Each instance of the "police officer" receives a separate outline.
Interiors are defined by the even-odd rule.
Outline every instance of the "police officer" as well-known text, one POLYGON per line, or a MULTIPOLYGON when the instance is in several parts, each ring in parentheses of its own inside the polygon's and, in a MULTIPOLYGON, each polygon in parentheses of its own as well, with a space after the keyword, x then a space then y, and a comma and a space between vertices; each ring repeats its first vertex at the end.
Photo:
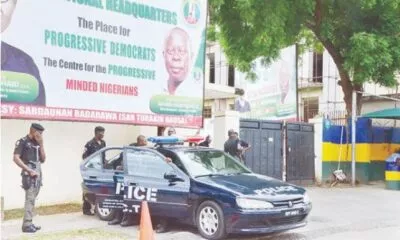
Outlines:
POLYGON ((251 148, 251 145, 247 142, 239 138, 238 134, 236 131, 234 134, 238 144, 237 149, 238 149, 237 153, 237 157, 241 160, 242 163, 245 163, 245 152, 251 148))
POLYGON ((203 142, 199 143, 199 146, 205 147, 209 147, 212 140, 210 135, 207 135, 205 140, 203 142))
POLYGON ((168 136, 171 136, 176 135, 176 131, 175 128, 171 127, 170 127, 168 131, 168 136))
MULTIPOLYGON (((114 219, 113 219, 107 223, 110 225, 114 225, 119 224, 123 227, 125 227, 130 226, 135 224, 135 220, 133 215, 131 214, 121 212, 123 211, 117 210, 114 219)), ((147 141, 145 136, 143 135, 139 135, 137 138, 137 139, 136 143, 132 143, 128 145, 130 146, 141 147, 147 146, 147 141)), ((121 160, 122 158, 122 152, 121 154, 121 160)), ((122 161, 120 164, 122 165, 122 161)))
MULTIPOLYGON (((93 139, 92 139, 86 143, 82 157, 82 159, 84 159, 88 157, 97 151, 105 147, 106 147, 106 142, 103 140, 105 131, 104 127, 100 126, 96 126, 94 131, 95 135, 93 139)), ((83 200, 83 204, 82 208, 83 214, 88 215, 94 215, 91 211, 91 205, 82 195, 83 200)))
MULTIPOLYGON (((133 225, 138 222, 139 222, 139 215, 135 215, 127 213, 122 213, 122 211, 117 211, 116 215, 113 220, 109 221, 108 224, 110 225, 114 225, 120 223, 120 225, 124 227, 133 225)), ((168 223, 168 219, 162 218, 163 217, 158 217, 153 220, 155 224, 154 228, 157 233, 162 233, 167 231, 168 223)), ((146 147, 147 145, 147 141, 145 136, 143 135, 138 135, 136 143, 129 144, 129 146, 142 147, 146 147)), ((166 156, 165 161, 169 163, 173 160, 167 157, 166 156)))
POLYGON ((239 133, 235 132, 232 128, 228 132, 228 136, 229 136, 228 140, 225 142, 224 147, 224 152, 225 152, 236 158, 242 162, 244 162, 245 161, 244 154, 251 146, 246 141, 239 139, 238 134, 239 133))
POLYGON ((237 150, 238 152, 237 145, 237 139, 235 136, 235 130, 231 129, 228 132, 228 139, 224 144, 224 151, 232 156, 237 156, 237 150))
POLYGON ((147 146, 147 140, 145 136, 143 135, 139 135, 137 138, 137 139, 136 143, 132 143, 128 146, 132 146, 141 147, 147 146))
POLYGON ((94 131, 95 135, 94 138, 87 142, 85 146, 84 152, 82 156, 83 160, 84 159, 90 156, 90 155, 103 148, 106 147, 106 142, 103 140, 105 131, 104 127, 100 126, 97 126, 94 131))
POLYGON ((42 228, 32 223, 35 201, 42 185, 42 177, 41 164, 45 162, 46 156, 43 145, 43 139, 42 135, 44 128, 39 124, 33 123, 30 128, 28 135, 18 140, 15 145, 14 154, 14 161, 22 170, 21 174, 22 176, 22 186, 25 191, 25 196, 24 215, 22 227, 23 232, 33 233, 42 228))

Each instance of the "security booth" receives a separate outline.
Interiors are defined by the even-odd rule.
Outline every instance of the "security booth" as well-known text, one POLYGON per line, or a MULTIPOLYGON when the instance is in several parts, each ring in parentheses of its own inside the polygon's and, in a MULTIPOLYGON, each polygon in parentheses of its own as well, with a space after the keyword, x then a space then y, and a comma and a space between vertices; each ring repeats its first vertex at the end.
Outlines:
MULTIPOLYGON (((385 160, 384 172, 386 189, 395 190, 400 190, 400 148, 396 148, 391 150, 388 154, 389 155, 385 160)), ((396 120, 400 120, 400 108, 390 108, 365 114, 361 117, 380 119, 396 120)), ((398 128, 394 128, 389 132, 391 132, 389 142, 388 139, 384 142, 388 142, 394 143, 391 145, 398 145, 399 135, 396 133, 400 132, 398 128)), ((374 151, 381 150, 378 148, 374 148, 374 151)), ((374 155, 381 155, 375 152, 374 155)))

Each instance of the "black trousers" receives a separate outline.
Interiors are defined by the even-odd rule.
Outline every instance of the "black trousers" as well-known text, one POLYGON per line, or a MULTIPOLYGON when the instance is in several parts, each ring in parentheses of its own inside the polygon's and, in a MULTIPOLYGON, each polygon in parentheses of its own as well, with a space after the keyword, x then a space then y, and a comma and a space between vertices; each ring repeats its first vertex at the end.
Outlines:
POLYGON ((90 212, 91 210, 91 204, 87 201, 85 199, 83 195, 82 196, 83 203, 82 207, 82 211, 85 212, 90 212))

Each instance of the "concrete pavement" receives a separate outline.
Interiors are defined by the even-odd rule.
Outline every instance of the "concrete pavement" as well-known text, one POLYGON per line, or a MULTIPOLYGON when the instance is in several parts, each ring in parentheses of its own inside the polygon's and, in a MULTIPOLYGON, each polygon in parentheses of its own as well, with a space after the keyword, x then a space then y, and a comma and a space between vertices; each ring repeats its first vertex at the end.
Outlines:
MULTIPOLYGON (((312 187, 308 190, 313 202, 313 209, 309 217, 309 222, 306 227, 277 235, 260 236, 251 238, 246 238, 242 236, 231 236, 231 238, 238 239, 307 240, 313 239, 324 240, 342 239, 357 240, 381 239, 385 240, 400 239, 400 191, 393 191, 385 190, 382 184, 376 185, 366 185, 354 188, 348 187, 322 188, 312 187)), ((138 231, 137 226, 124 228, 117 226, 108 226, 106 222, 101 221, 94 217, 84 216, 80 213, 45 216, 36 217, 35 222, 42 226, 42 230, 34 235, 20 233, 21 220, 14 220, 2 222, 2 239, 55 239, 59 240, 70 239, 137 239, 138 231)), ((196 230, 185 226, 173 226, 170 232, 162 234, 157 234, 156 239, 165 240, 174 239, 178 240, 201 239, 196 230)))

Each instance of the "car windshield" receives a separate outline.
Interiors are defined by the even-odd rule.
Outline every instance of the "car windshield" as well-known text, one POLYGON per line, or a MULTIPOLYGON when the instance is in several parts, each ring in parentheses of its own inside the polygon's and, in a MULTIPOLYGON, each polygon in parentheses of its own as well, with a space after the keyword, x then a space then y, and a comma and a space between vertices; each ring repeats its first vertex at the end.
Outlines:
POLYGON ((249 169, 227 154, 221 151, 214 150, 206 151, 191 151, 179 152, 178 154, 183 164, 186 168, 189 173, 192 177, 196 177, 218 175, 225 175, 247 173, 252 173, 249 169))

